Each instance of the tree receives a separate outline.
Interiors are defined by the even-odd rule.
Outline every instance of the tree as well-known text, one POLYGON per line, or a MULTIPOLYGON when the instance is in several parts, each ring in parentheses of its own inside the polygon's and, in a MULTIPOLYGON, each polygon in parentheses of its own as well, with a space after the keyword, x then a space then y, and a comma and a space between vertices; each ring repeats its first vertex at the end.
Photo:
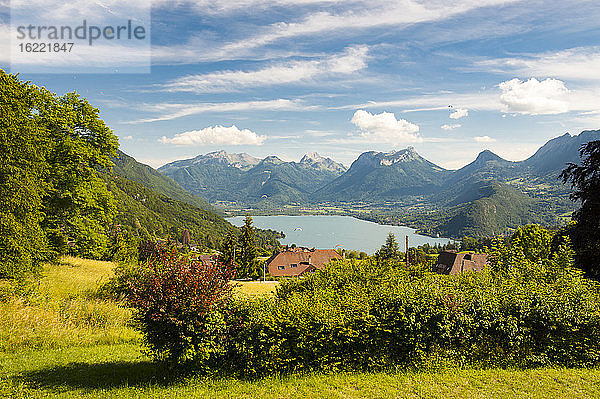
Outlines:
POLYGON ((46 236, 40 225, 44 215, 41 210, 43 193, 48 187, 46 180, 49 170, 46 160, 47 152, 47 140, 43 130, 36 121, 35 116, 36 103, 39 94, 36 88, 18 80, 15 75, 9 75, 0 70, 0 255, 0 278, 17 278, 34 271, 38 270, 40 262, 51 259, 54 255, 50 250, 46 236))
POLYGON ((534 224, 521 227, 512 235, 511 241, 511 245, 518 248, 522 251, 525 258, 532 262, 541 261, 549 259, 551 255, 551 250, 552 236, 549 231, 538 225, 532 225, 534 224))
POLYGON ((191 243, 190 231, 188 229, 184 229, 182 233, 181 242, 184 246, 189 247, 191 243))
POLYGON ((376 252, 375 256, 379 261, 396 260, 400 259, 401 253, 399 249, 399 246, 395 238, 394 234, 390 232, 388 236, 384 245, 376 252))
POLYGON ((237 244, 235 235, 231 231, 227 236, 220 249, 221 255, 219 256, 219 260, 222 264, 229 265, 234 265, 236 258, 236 252, 237 244))
POLYGON ((258 255, 254 234, 254 229, 252 225, 252 218, 247 215, 245 219, 245 224, 241 229, 241 233, 239 239, 240 255, 238 259, 236 259, 239 266, 238 270, 240 277, 247 277, 247 276, 255 278, 259 276, 258 271, 257 257, 258 255))
POLYGON ((96 258, 102 257, 108 242, 107 229, 115 212, 114 200, 106 185, 98 176, 98 171, 111 166, 110 156, 115 154, 119 141, 99 117, 99 111, 75 93, 58 96, 0 70, 0 254, 0 277, 15 277, 38 268, 40 262, 51 259, 64 252, 96 258))
POLYGON ((583 269, 587 275, 596 278, 600 278, 600 148, 600 141, 592 141, 583 145, 579 152, 583 160, 581 165, 570 163, 560 176, 565 184, 570 181, 572 192, 570 197, 574 201, 580 201, 581 207, 573 215, 573 219, 576 223, 569 229, 569 233, 575 254, 576 265, 583 269))
POLYGON ((98 258, 102 256, 108 242, 108 227, 116 213, 115 202, 105 183, 98 175, 98 171, 113 166, 109 156, 115 156, 118 145, 117 138, 99 117, 99 110, 94 108, 76 93, 69 93, 59 97, 44 89, 38 89, 40 99, 36 105, 36 123, 44 130, 48 146, 46 159, 49 169, 46 179, 48 186, 43 199, 43 211, 46 216, 41 224, 54 241, 66 240, 70 242, 69 253, 91 258, 98 258))

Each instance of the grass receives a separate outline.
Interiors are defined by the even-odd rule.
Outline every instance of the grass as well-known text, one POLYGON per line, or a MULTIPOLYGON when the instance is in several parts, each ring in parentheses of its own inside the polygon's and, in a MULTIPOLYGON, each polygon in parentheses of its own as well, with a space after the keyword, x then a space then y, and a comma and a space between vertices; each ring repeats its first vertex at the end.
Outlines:
POLYGON ((235 292, 239 294, 244 294, 252 296, 272 294, 275 292, 276 287, 279 283, 276 281, 265 281, 267 282, 259 281, 243 281, 241 282, 236 282, 236 287, 235 292))
POLYGON ((23 298, 10 298, 0 303, 0 351, 11 351, 26 348, 38 349, 96 345, 139 341, 140 336, 129 324, 132 312, 118 303, 94 298, 89 295, 102 283, 109 278, 114 267, 113 263, 65 257, 58 264, 46 265, 43 271, 43 277, 31 293, 23 298))
POLYGON ((39 292, 52 298, 59 299, 66 297, 71 297, 85 294, 95 289, 103 282, 105 282, 113 275, 114 263, 110 262, 97 261, 66 256, 62 258, 57 264, 45 265, 42 274, 44 276, 40 281, 39 292))
MULTIPOLYGON (((186 374, 166 369, 150 361, 143 353, 138 334, 128 325, 129 311, 117 303, 95 299, 89 294, 111 275, 114 264, 65 257, 59 264, 47 266, 35 294, 23 299, 14 298, 0 303, 0 397, 29 398, 45 397, 80 398, 112 397, 121 398, 419 398, 600 398, 600 369, 475 370, 451 369, 432 371, 388 373, 341 373, 275 376, 253 381, 186 374)), ((272 293, 278 283, 245 282, 238 284, 237 292, 250 295, 262 295, 272 293)))
POLYGON ((73 398, 117 397, 123 398, 382 398, 600 398, 600 370, 586 369, 486 370, 463 370, 453 369, 430 372, 372 373, 342 373, 276 376, 250 381, 227 378, 212 378, 195 375, 186 375, 162 368, 140 354, 139 347, 133 344, 65 348, 60 350, 25 351, 0 354, 0 396, 20 398, 52 397, 73 398))

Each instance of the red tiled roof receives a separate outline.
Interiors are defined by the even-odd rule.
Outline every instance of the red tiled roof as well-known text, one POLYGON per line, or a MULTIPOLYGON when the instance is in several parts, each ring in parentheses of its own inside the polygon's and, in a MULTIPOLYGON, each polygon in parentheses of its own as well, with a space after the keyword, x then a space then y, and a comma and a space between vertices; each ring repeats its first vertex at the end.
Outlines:
POLYGON ((439 254, 436 264, 433 268, 433 271, 443 274, 458 274, 470 270, 480 271, 484 269, 487 264, 488 256, 484 253, 457 253, 453 251, 444 251, 439 254))
POLYGON ((297 276, 302 274, 311 267, 318 269, 322 269, 331 259, 341 259, 341 257, 334 249, 316 249, 296 248, 289 250, 284 250, 269 261, 268 265, 269 273, 273 276, 297 276), (291 265, 297 265, 294 267, 291 265))

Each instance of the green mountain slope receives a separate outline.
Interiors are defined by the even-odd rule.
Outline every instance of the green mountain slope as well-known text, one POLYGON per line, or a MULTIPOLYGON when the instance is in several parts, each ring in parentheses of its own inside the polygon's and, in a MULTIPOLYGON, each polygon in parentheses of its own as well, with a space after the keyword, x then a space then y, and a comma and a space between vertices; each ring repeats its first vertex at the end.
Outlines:
POLYGON ((511 232, 520 226, 530 223, 541 223, 547 221, 537 208, 537 201, 520 192, 514 187, 495 181, 480 184, 479 190, 486 193, 481 197, 471 202, 467 202, 449 210, 450 218, 437 226, 440 236, 488 236, 511 232))
POLYGON ((114 174, 135 181, 156 192, 176 200, 184 202, 199 208, 214 211, 214 208, 201 198, 192 194, 184 189, 174 180, 161 174, 150 166, 138 162, 132 157, 119 150, 117 156, 111 159, 114 163, 113 170, 114 174))
POLYGON ((196 207, 187 203, 172 199, 162 194, 157 193, 138 182, 113 174, 104 174, 103 178, 106 182, 116 201, 118 213, 116 220, 127 230, 145 239, 167 238, 180 239, 184 229, 190 230, 192 240, 210 248, 217 248, 223 238, 230 232, 235 231, 234 227, 214 212, 196 207))
POLYGON ((459 238, 466 236, 482 237, 497 234, 509 233, 521 225, 532 223, 554 224, 555 218, 553 214, 545 209, 543 203, 537 199, 533 199, 511 186, 494 180, 474 182, 470 185, 465 186, 465 191, 460 193, 454 201, 455 205, 441 207, 431 211, 407 214, 392 211, 379 218, 373 217, 374 221, 405 225, 416 228, 419 232, 434 236, 452 237, 459 238))
POLYGON ((348 171, 328 185, 315 192, 315 199, 321 201, 343 201, 347 202, 360 201, 380 202, 386 200, 398 199, 403 196, 432 194, 439 189, 450 172, 422 158, 413 148, 409 148, 396 152, 384 153, 371 151, 361 154, 348 171))
MULTIPOLYGON (((230 224, 202 199, 186 191, 173 180, 163 175, 149 166, 140 163, 120 150, 117 158, 112 160, 115 165, 112 171, 100 173, 115 198, 118 212, 116 221, 123 228, 143 239, 156 239, 169 237, 176 240, 180 239, 185 228, 190 231, 192 242, 207 248, 217 249, 229 232, 238 232, 238 228, 230 224)), ((279 233, 273 231, 256 229, 255 234, 258 245, 262 248, 278 245, 279 233)))

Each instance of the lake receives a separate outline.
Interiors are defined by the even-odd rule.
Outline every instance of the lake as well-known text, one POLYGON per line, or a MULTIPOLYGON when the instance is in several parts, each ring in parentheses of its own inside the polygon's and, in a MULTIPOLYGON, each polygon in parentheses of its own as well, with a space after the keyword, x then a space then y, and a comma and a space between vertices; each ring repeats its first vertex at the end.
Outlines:
MULTIPOLYGON (((253 216, 253 225, 258 228, 285 232, 286 238, 279 241, 283 244, 303 246, 324 249, 339 246, 343 248, 362 251, 372 254, 382 246, 390 232, 394 234, 402 250, 405 248, 405 236, 409 235, 409 246, 414 247, 428 243, 432 245, 437 243, 444 244, 448 243, 450 239, 436 238, 415 234, 414 229, 406 227, 383 225, 346 216, 332 216, 317 215, 313 216, 253 216)), ((226 219, 234 225, 241 227, 244 223, 244 216, 237 216, 226 219)))

